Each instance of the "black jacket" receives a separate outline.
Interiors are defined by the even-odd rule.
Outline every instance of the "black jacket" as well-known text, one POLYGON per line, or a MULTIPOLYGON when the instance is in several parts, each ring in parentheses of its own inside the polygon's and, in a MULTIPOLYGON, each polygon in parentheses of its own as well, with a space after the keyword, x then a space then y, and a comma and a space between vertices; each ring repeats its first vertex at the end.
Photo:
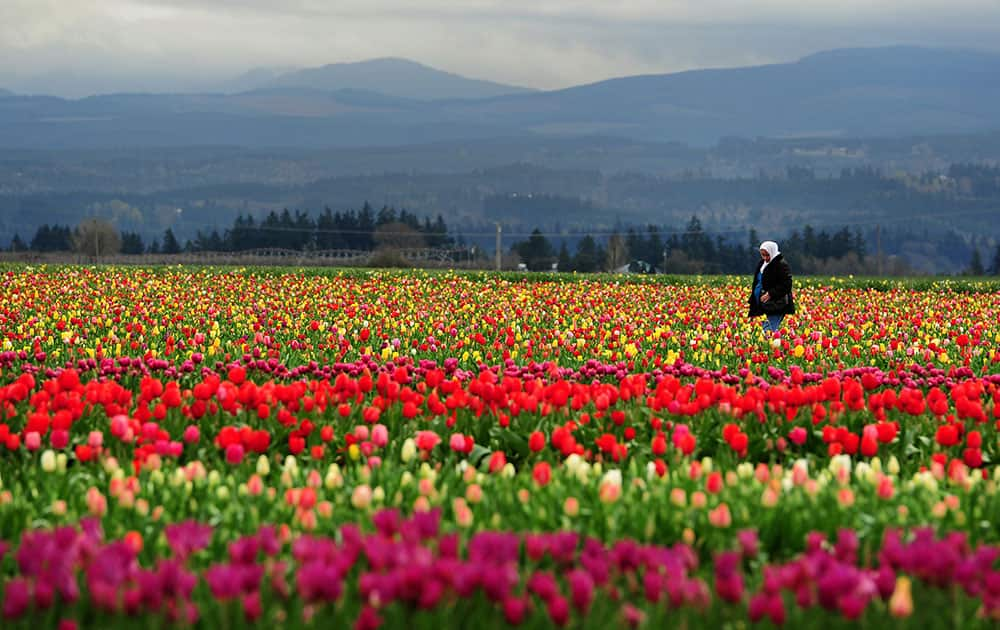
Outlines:
MULTIPOLYGON (((779 299, 785 295, 789 295, 789 305, 779 313, 784 314, 795 314, 795 309, 792 290, 792 277, 789 265, 784 259, 783 255, 779 253, 764 270, 761 281, 762 287, 761 293, 768 293, 771 300, 779 299)), ((754 272, 750 295, 748 299, 750 317, 765 314, 754 295, 757 283, 757 276, 764 261, 760 260, 754 272)))

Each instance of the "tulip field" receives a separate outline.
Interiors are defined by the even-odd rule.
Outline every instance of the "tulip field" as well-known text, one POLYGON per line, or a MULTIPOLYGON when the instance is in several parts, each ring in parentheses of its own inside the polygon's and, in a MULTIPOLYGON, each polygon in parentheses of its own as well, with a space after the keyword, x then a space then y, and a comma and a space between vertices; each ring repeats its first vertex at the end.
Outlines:
POLYGON ((0 624, 3 628, 246 627, 336 628, 549 627, 997 627, 1000 615, 1000 282, 796 279, 796 311, 774 335, 746 316, 749 277, 642 278, 289 269, 76 267, 32 267, 0 266, 0 624))

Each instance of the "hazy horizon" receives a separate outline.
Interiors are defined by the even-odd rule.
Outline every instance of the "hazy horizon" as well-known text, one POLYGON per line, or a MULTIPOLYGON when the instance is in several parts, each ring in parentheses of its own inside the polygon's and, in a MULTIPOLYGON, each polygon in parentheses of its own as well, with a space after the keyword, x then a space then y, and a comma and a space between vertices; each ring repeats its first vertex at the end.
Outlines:
POLYGON ((890 0, 877 6, 855 0, 819 1, 806 6, 787 0, 769 0, 752 5, 734 0, 714 0, 709 2, 630 0, 611 7, 597 0, 495 1, 491 0, 425 1, 339 2, 334 5, 308 0, 213 0, 110 0, 67 3, 56 0, 4 0, 0 23, 0 88, 68 97, 123 91, 155 92, 213 90, 248 71, 259 68, 303 68, 389 57, 403 58, 467 77, 529 88, 554 89, 622 76, 786 62, 832 48, 908 45, 1000 51, 1000 3, 983 0, 890 0))

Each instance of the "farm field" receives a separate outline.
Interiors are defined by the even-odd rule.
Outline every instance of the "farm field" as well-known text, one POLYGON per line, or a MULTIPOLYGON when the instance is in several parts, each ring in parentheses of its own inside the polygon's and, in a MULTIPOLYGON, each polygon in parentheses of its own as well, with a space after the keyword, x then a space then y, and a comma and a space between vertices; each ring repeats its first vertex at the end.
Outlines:
POLYGON ((0 266, 0 586, 3 627, 294 627, 681 627, 816 626, 996 627, 1000 610, 1000 283, 971 280, 796 279, 796 312, 774 336, 746 317, 747 277, 640 278, 291 269, 30 267, 0 266))

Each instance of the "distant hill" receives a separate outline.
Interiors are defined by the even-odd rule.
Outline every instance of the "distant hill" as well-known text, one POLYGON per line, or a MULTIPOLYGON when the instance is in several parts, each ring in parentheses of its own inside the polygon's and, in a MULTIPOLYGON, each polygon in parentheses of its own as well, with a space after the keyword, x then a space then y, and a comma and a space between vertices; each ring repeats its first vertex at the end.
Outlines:
POLYGON ((906 47, 834 50, 805 57, 797 62, 762 66, 627 77, 545 93, 500 98, 463 105, 463 112, 501 122, 515 122, 534 131, 575 134, 597 132, 640 138, 710 143, 723 136, 818 137, 957 133, 1000 128, 1000 53, 906 47))
POLYGON ((299 68, 287 67, 277 67, 275 68, 254 68, 242 74, 219 85, 219 91, 227 93, 232 93, 256 90, 270 81, 285 74, 299 70, 299 68))
POLYGON ((396 146, 481 138, 606 136, 654 141, 678 141, 707 147, 724 137, 831 138, 976 133, 1000 129, 1000 53, 906 47, 837 50, 811 55, 793 63, 619 78, 555 91, 494 95, 509 87, 466 79, 396 58, 335 65, 281 75, 250 91, 233 94, 114 94, 75 100, 14 95, 0 100, 0 147, 61 148, 215 145, 314 147, 396 146), (476 90, 495 94, 477 99, 469 95, 476 90))
POLYGON ((466 78, 459 75, 438 70, 409 60, 396 58, 382 58, 356 63, 339 63, 285 73, 260 82, 254 88, 301 88, 331 90, 352 89, 370 91, 403 98, 423 100, 449 99, 453 98, 472 99, 485 98, 508 94, 523 93, 532 91, 525 88, 466 78))
POLYGON ((0 97, 5 97, 14 96, 15 94, 14 92, 1 88, 0 89, 0 97))

